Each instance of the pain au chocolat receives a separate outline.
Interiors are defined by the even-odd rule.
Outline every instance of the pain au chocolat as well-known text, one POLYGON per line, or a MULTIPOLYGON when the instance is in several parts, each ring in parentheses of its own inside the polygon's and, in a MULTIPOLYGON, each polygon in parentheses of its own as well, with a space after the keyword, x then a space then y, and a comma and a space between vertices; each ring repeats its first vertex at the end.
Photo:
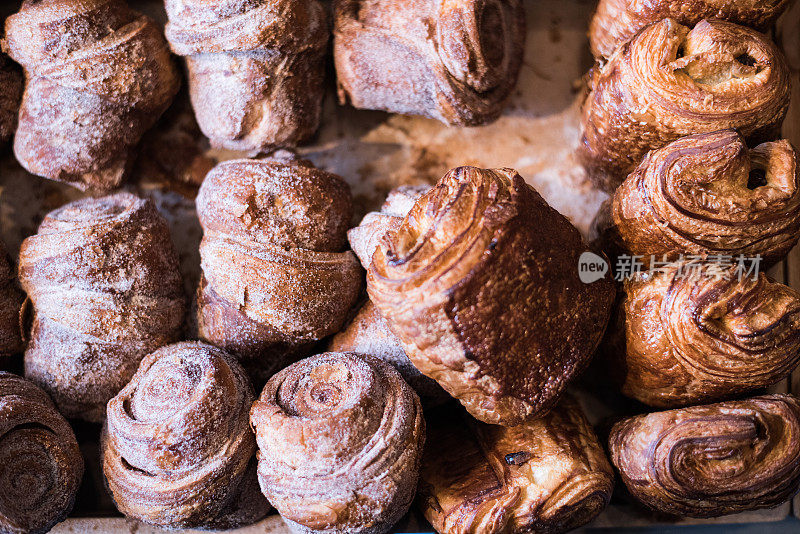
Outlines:
POLYGON ((622 420, 613 426, 609 440, 611 458, 631 494, 649 508, 663 513, 693 517, 713 517, 751 510, 774 507, 788 500, 797 492, 800 485, 800 404, 796 397, 789 395, 770 395, 741 400, 679 409, 638 416, 622 420))
POLYGON ((578 155, 595 185, 612 192, 641 161, 645 154, 683 136, 729 128, 737 129, 748 142, 760 142, 777 136, 789 104, 789 71, 782 53, 772 41, 756 30, 719 20, 703 20, 691 29, 672 19, 664 19, 645 28, 620 47, 607 63, 594 70, 590 83, 591 91, 583 104, 582 119, 583 133, 578 155))
POLYGON ((531 532, 562 533, 589 522, 603 510, 610 500, 614 482, 613 471, 598 440, 576 401, 567 394, 548 414, 511 428, 468 421, 448 411, 433 414, 429 422, 428 441, 423 461, 418 502, 425 516, 439 534, 519 534, 531 532))
POLYGON ((625 394, 651 406, 674 407, 729 398, 778 382, 789 374, 800 362, 800 293, 759 273, 748 274, 736 262, 724 263, 682 260, 625 281, 624 297, 619 308, 618 329, 610 330, 609 345, 605 348, 625 394))
POLYGON ((790 0, 600 0, 590 24, 589 35, 592 53, 597 57, 608 57, 622 44, 644 27, 665 18, 673 18, 682 24, 693 25, 707 18, 719 19, 751 27, 761 31, 766 31, 790 4, 790 0))
POLYGON ((735 130, 720 130, 681 138, 647 154, 642 162, 615 192, 610 203, 604 205, 597 219, 599 237, 612 249, 648 258, 676 260, 681 256, 697 255, 760 256, 767 265, 782 259, 796 244, 800 235, 800 180, 795 149, 785 140, 763 143, 751 149, 735 130))
POLYGON ((480 169, 473 167, 454 168, 416 202, 399 227, 389 230, 379 243, 368 271, 368 293, 415 366, 460 401, 473 416, 487 423, 515 425, 548 411, 556 402, 570 380, 586 366, 603 333, 614 293, 613 283, 606 277, 587 284, 579 280, 579 257, 589 249, 577 230, 512 169, 480 169))

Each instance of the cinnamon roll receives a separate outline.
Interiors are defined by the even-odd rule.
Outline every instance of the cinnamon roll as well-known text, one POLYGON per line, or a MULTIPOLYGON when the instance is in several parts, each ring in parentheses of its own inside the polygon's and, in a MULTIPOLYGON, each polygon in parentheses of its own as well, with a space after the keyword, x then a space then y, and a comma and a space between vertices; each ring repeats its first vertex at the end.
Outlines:
POLYGON ((610 204, 606 204, 608 227, 599 229, 603 239, 614 247, 645 258, 650 257, 676 259, 682 255, 761 256, 767 265, 780 261, 794 246, 800 236, 800 186, 795 151, 786 140, 764 143, 750 150, 740 135, 733 130, 721 131, 684 137, 648 154, 643 161, 616 191, 610 204))
POLYGON ((299 532, 384 533, 408 511, 415 494, 424 439, 424 422, 419 400, 392 366, 374 357, 352 353, 324 353, 293 364, 272 377, 251 409, 251 423, 255 431, 259 449, 259 480, 263 492, 287 522, 299 532))
POLYGON ((335 0, 334 5, 334 55, 340 103, 350 102, 354 107, 430 117, 451 125, 479 125, 492 121, 499 116, 514 88, 522 61, 525 35, 525 19, 521 0, 427 0, 410 4, 384 0, 335 0))
POLYGON ((5 54, 0 53, 0 143, 4 143, 12 137, 16 129, 20 104, 23 90, 23 77, 17 66, 12 63, 5 54))
POLYGON ((314 343, 338 331, 344 323, 359 294, 362 281, 362 271, 355 256, 349 251, 341 252, 346 244, 346 230, 353 214, 349 188, 339 176, 312 167, 308 161, 267 159, 262 160, 234 160, 220 163, 206 176, 197 198, 197 208, 204 235, 200 248, 203 276, 198 293, 198 330, 202 338, 235 354, 256 381, 264 380, 289 359, 303 354, 314 343))
POLYGON ((0 371, 0 533, 44 533, 66 517, 72 509, 76 494, 83 475, 84 463, 74 434, 68 423, 58 412, 47 394, 29 381, 15 375, 0 371))
POLYGON ((765 274, 746 275, 737 263, 730 264, 682 260, 659 268, 655 273, 626 281, 624 298, 619 310, 623 330, 612 333, 609 352, 618 363, 610 366, 622 375, 622 393, 652 406, 672 407, 724 399, 777 382, 790 374, 800 361, 800 294, 791 288, 771 280, 765 274))
POLYGON ((587 284, 579 281, 579 257, 589 249, 577 230, 513 170, 460 167, 450 170, 432 190, 421 196, 396 230, 390 230, 381 240, 368 271, 368 295, 399 339, 413 364, 462 403, 473 416, 487 423, 514 426, 547 411, 554 405, 570 380, 586 366, 604 331, 615 290, 608 276, 587 284))
POLYGON ((109 489, 117 506, 126 516, 166 528, 231 528, 253 523, 266 515, 270 507, 255 485, 255 439, 248 425, 249 409, 255 395, 244 371, 232 356, 213 346, 196 342, 181 342, 161 348, 144 358, 132 379, 108 404, 108 414, 103 442, 103 469, 109 489))
POLYGON ((329 29, 325 9, 318 0, 223 0, 211 2, 203 0, 166 0, 166 8, 169 19, 165 32, 174 53, 186 58, 191 98, 199 125, 215 147, 256 153, 272 146, 292 146, 307 140, 316 132, 320 120, 324 72, 324 57, 329 37, 329 29))
POLYGON ((777 506, 793 496, 800 485, 800 401, 792 395, 767 395, 739 401, 732 401, 648 414, 625 419, 614 425, 609 440, 611 458, 631 494, 648 507, 660 512, 693 517, 713 517, 744 511, 777 506))
POLYGON ((26 83, 14 145, 15 156, 30 173, 64 182, 83 190, 108 191, 118 186, 132 163, 132 152, 142 136, 166 109, 177 91, 180 81, 161 32, 155 22, 130 8, 121 0, 24 0, 19 12, 6 19, 3 49, 25 69, 26 83))
POLYGON ((605 508, 611 496, 614 480, 613 471, 592 429, 576 401, 566 395, 557 406, 544 416, 510 428, 469 421, 465 424, 448 412, 440 413, 428 426, 429 438, 422 464, 419 500, 421 509, 436 531, 442 534, 511 534, 527 532, 560 533, 576 528, 590 521, 605 508))
POLYGON ((68 417, 100 422, 104 417, 106 403, 130 380, 143 357, 162 345, 175 341, 181 334, 185 304, 177 259, 166 222, 151 204, 127 192, 95 199, 89 198, 70 203, 48 214, 35 234, 22 243, 19 262, 20 281, 32 304, 34 315, 29 344, 25 354, 25 374, 50 394, 61 412, 68 417))
POLYGON ((766 31, 785 10, 791 0, 693 0, 689 3, 685 0, 648 0, 642 1, 620 0, 600 0, 590 24, 589 36, 592 53, 597 57, 609 57, 621 43, 626 41, 644 27, 665 18, 675 18, 680 24, 693 25, 707 18, 719 19, 754 28, 760 31, 766 31))
POLYGON ((4 245, 0 241, 0 366, 6 358, 23 352, 24 346, 20 324, 20 313, 24 298, 22 291, 17 286, 16 274, 11 264, 4 245))
POLYGON ((685 135, 735 128, 750 142, 759 142, 777 135, 789 104, 789 71, 782 54, 768 38, 754 30, 719 20, 702 20, 692 30, 671 19, 666 19, 645 28, 619 49, 606 64, 596 69, 590 83, 591 91, 583 105, 582 125, 584 131, 578 154, 593 183, 608 191, 613 191, 640 162, 647 151, 658 148, 685 135))

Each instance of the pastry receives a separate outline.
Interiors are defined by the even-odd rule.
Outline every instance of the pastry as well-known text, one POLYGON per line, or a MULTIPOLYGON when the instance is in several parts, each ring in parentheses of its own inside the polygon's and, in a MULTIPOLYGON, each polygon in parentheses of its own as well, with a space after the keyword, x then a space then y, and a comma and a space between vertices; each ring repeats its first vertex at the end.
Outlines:
POLYGON ((475 2, 460 0, 425 0, 413 3, 384 0, 334 0, 334 55, 340 103, 349 103, 359 109, 371 109, 430 117, 450 125, 477 125, 491 122, 499 116, 515 86, 522 61, 525 35, 525 18, 521 0, 494 0, 475 2))
POLYGON ((659 512, 692 517, 713 517, 755 509, 774 507, 790 499, 800 486, 800 406, 798 399, 790 395, 768 395, 749 399, 659 412, 624 419, 613 426, 609 440, 611 458, 631 494, 648 507, 659 512))
POLYGON ((289 525, 299 532, 350 533, 385 533, 408 511, 415 494, 424 439, 424 422, 419 399, 392 366, 374 357, 352 353, 324 353, 293 364, 272 377, 251 409, 251 424, 255 430, 259 449, 259 480, 263 492, 289 525))
POLYGON ((620 48, 606 63, 595 70, 590 82, 591 90, 584 103, 582 119, 583 133, 578 155, 594 185, 612 192, 641 161, 645 154, 685 135, 735 127, 749 143, 757 143, 777 136, 789 103, 789 71, 783 55, 769 39, 755 30, 718 20, 703 20, 691 29, 672 19, 665 19, 642 30, 620 48))
POLYGON ((666 18, 675 18, 680 24, 693 25, 707 18, 719 19, 754 28, 760 31, 767 31, 788 6, 791 0, 638 0, 600 0, 590 24, 589 35, 592 52, 596 57, 608 57, 623 43, 645 26, 666 18))
POLYGON ((58 412, 46 393, 29 381, 10 373, 0 371, 0 532, 25 534, 46 532, 57 523, 64 520, 72 508, 84 472, 84 463, 74 434, 68 423, 58 412))
POLYGON ((6 18, 3 50, 24 67, 26 82, 14 144, 14 152, 20 163, 32 174, 67 183, 82 190, 106 192, 119 186, 133 159, 133 150, 142 136, 166 109, 177 91, 180 80, 160 30, 153 20, 132 10, 121 0, 24 0, 18 13, 6 18))
POLYGON ((625 282, 625 296, 619 309, 621 329, 610 334, 610 354, 613 362, 609 367, 620 374, 623 393, 651 406, 674 407, 712 401, 735 396, 780 381, 800 363, 800 293, 759 273, 754 277, 737 263, 682 261, 659 267, 652 274, 635 277, 625 282))
POLYGON ((143 359, 134 377, 108 404, 108 416, 103 438, 103 468, 109 489, 117 506, 126 516, 165 528, 232 528, 256 522, 267 514, 269 506, 255 484, 255 440, 248 423, 249 410, 255 394, 245 372, 232 356, 215 347, 200 342, 182 342, 160 348, 143 359))
POLYGON ((165 31, 173 52, 185 57, 192 103, 200 127, 215 147, 256 153, 274 146, 293 146, 308 140, 316 131, 320 120, 323 91, 324 56, 329 38, 329 29, 325 9, 318 0, 165 0, 169 21, 165 31))
POLYGON ((349 187, 339 176, 315 168, 305 160, 265 159, 261 160, 234 160, 220 163, 206 176, 197 199, 197 212, 205 233, 200 248, 203 276, 198 293, 198 327, 200 337, 235 354, 256 382, 263 382, 289 360, 308 353, 312 344, 338 331, 358 298, 363 274, 356 258, 346 247, 346 231, 352 215, 349 187))
POLYGON ((68 417, 96 421, 103 419, 107 402, 130 380, 143 357, 157 348, 180 338, 185 312, 185 300, 176 256, 167 225, 151 203, 128 193, 119 193, 101 198, 77 200, 47 214, 36 233, 22 243, 19 261, 20 281, 32 305, 34 317, 25 358, 25 374, 49 393, 61 412, 68 417))
POLYGON ((449 412, 436 414, 429 422, 429 436, 421 473, 419 504, 425 516, 440 534, 469 534, 562 533, 589 522, 605 508, 611 496, 614 480, 613 471, 592 429, 576 401, 566 395, 548 414, 511 428, 461 420, 449 412))
POLYGON ((550 410, 572 378, 585 368, 603 333, 614 296, 613 282, 607 276, 586 284, 579 280, 579 258, 590 251, 578 231, 512 169, 483 169, 460 166, 448 172, 437 185, 419 199, 398 228, 389 231, 380 241, 367 274, 369 295, 415 366, 424 374, 436 380, 452 396, 459 400, 475 418, 491 424, 516 425, 550 410))
POLYGON ((777 263, 792 249, 800 236, 800 186, 795 151, 786 140, 764 143, 750 150, 735 130, 722 130, 716 132, 687 136, 648 153, 643 161, 615 192, 612 201, 603 207, 611 212, 600 217, 610 223, 597 231, 614 248, 642 257, 647 262, 650 258, 675 260, 684 255, 761 257, 766 264, 777 263))

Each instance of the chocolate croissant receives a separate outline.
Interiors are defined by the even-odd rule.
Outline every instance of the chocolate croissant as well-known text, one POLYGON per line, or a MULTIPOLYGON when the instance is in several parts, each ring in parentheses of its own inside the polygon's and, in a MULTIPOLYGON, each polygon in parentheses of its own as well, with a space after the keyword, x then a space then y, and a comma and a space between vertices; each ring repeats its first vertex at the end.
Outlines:
POLYGON ((614 425, 609 440, 611 458, 631 494, 648 507, 660 512, 691 517, 713 517, 755 509, 774 507, 788 500, 797 492, 800 485, 800 402, 792 395, 767 395, 739 401, 732 401, 641 415, 623 420, 614 425))
POLYGON ((436 531, 442 534, 510 534, 534 532, 555 533, 565 532, 589 522, 603 510, 610 500, 614 481, 613 471, 598 440, 576 401, 567 395, 547 415, 510 428, 473 422, 465 423, 447 412, 436 414, 429 423, 428 438, 421 474, 419 501, 421 509, 436 531))
POLYGON ((20 313, 24 298, 22 291, 17 286, 16 274, 11 264, 4 246, 0 241, 0 365, 10 356, 23 353, 24 347, 20 325, 20 313))
POLYGON ((737 263, 692 262, 684 260, 661 267, 654 274, 629 279, 625 284, 625 295, 619 310, 623 330, 610 334, 610 354, 617 363, 610 366, 621 373, 622 393, 649 405, 659 407, 674 407, 732 397, 780 381, 800 363, 800 293, 759 273, 756 278, 743 272, 737 263))
POLYGON ((600 0, 590 24, 589 36, 592 53, 597 57, 609 57, 623 43, 645 26, 666 18, 672 18, 685 25, 693 25, 707 18, 719 19, 754 28, 760 31, 766 31, 785 10, 791 0, 693 0, 689 3, 685 0, 648 0, 642 1, 620 0, 600 0))
POLYGON ((20 104, 23 90, 23 77, 17 66, 12 63, 5 54, 0 53, 0 143, 4 143, 12 137, 16 129, 20 104))
POLYGON ((143 357, 157 348, 179 338, 185 314, 185 301, 177 259, 166 222, 151 203, 127 192, 94 199, 88 198, 70 203, 48 214, 35 234, 22 243, 19 261, 20 281, 32 304, 34 313, 29 344, 25 354, 25 374, 50 394, 61 412, 68 417, 96 421, 103 419, 107 402, 130 380, 143 357))
POLYGON ((142 136, 166 109, 179 88, 180 80, 160 30, 152 20, 132 10, 121 0, 24 0, 19 12, 6 18, 4 50, 25 69, 26 83, 14 145, 15 156, 29 172, 47 178, 65 182, 82 190, 108 191, 118 186, 132 163, 133 150, 142 136))
POLYGON ((448 172, 435 187, 420 198, 398 227, 384 235, 373 255, 367 278, 369 295, 419 371, 434 379, 475 417, 490 424, 517 425, 550 409, 573 377, 584 369, 602 336, 614 296, 613 282, 607 277, 586 284, 579 280, 579 257, 589 249, 577 230, 512 169, 483 169, 460 166, 448 172))
POLYGON ((324 57, 329 37, 328 21, 322 4, 316 0, 257 0, 253 1, 225 0, 210 2, 203 0, 165 0, 169 21, 165 31, 173 52, 186 58, 191 98, 200 128, 216 147, 255 153, 272 146, 293 146, 309 139, 318 128, 323 93, 324 57))
POLYGON ((340 103, 350 103, 357 108, 426 116, 451 125, 476 125, 488 123, 499 116, 515 86, 522 61, 525 35, 525 18, 521 0, 493 0, 477 2, 462 0, 426 0, 410 4, 384 0, 335 0, 334 5, 334 55, 340 103))
POLYGON ((796 244, 800 235, 800 181, 795 150, 786 140, 764 143, 750 150, 740 135, 733 130, 720 131, 684 137, 648 154, 643 161, 615 192, 611 203, 603 207, 611 212, 599 217, 611 223, 605 228, 597 228, 603 239, 613 247, 644 258, 675 259, 682 255, 721 255, 754 257, 759 254, 767 265, 781 260, 796 244))
POLYGON ((407 512, 415 495, 425 433, 420 400, 392 366, 374 357, 352 353, 324 353, 293 364, 272 377, 251 409, 251 423, 255 431, 259 449, 259 480, 263 492, 287 522, 299 532, 385 533, 407 512))
POLYGON ((0 469, 0 533, 45 533, 57 523, 64 520, 71 510, 83 475, 84 463, 73 431, 62 415, 58 412, 47 394, 29 381, 10 373, 0 372, 0 469))
POLYGON ((256 522, 267 514, 269 505, 257 488, 253 459, 256 448, 255 439, 249 425, 249 410, 254 398, 252 387, 244 371, 234 357, 215 347, 199 342, 181 342, 161 348, 145 357, 133 378, 108 404, 108 414, 103 442, 103 468, 109 489, 117 506, 126 516, 166 528, 231 528, 256 522))
POLYGON ((362 271, 352 251, 341 252, 346 244, 346 230, 352 216, 351 196, 347 184, 338 176, 315 168, 305 160, 231 160, 218 165, 206 176, 197 198, 197 212, 205 233, 200 248, 203 276, 198 293, 198 331, 202 338, 235 354, 256 381, 265 380, 289 359, 301 355, 314 343, 338 331, 344 323, 359 294, 362 282, 362 271))
POLYGON ((749 28, 717 20, 702 20, 692 30, 671 19, 666 19, 645 28, 619 49, 606 64, 595 70, 590 83, 591 91, 584 102, 582 118, 583 134, 578 155, 595 185, 612 192, 641 161, 645 154, 685 135, 710 132, 728 128, 737 128, 748 142, 758 142, 776 137, 789 104, 789 71, 783 55, 767 37, 749 28))

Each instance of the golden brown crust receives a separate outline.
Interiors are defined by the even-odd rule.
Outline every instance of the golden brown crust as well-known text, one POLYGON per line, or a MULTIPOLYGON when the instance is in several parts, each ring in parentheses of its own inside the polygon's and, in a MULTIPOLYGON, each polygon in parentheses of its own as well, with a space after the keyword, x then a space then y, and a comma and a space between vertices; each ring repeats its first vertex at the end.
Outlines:
POLYGON ((611 334, 610 356, 617 361, 612 367, 622 373, 622 392, 653 407, 673 407, 712 401, 735 396, 779 381, 792 372, 800 360, 800 294, 788 287, 772 281, 761 272, 756 280, 737 271, 738 265, 692 262, 685 260, 659 268, 662 272, 625 281, 625 297, 619 309, 621 330, 611 334))
POLYGON ((609 57, 621 43, 626 41, 644 27, 665 18, 672 18, 685 25, 694 25, 704 19, 711 18, 719 19, 754 28, 760 31, 766 31, 789 5, 790 0, 640 0, 600 0, 590 24, 589 35, 592 52, 596 57, 609 57))
POLYGON ((12 374, 0 371, 0 531, 10 534, 34 534, 47 532, 55 524, 65 519, 72 508, 84 469, 84 463, 74 434, 68 423, 58 412, 46 393, 27 380, 12 374))
POLYGON ((38 233, 26 239, 21 246, 19 264, 20 281, 32 304, 35 315, 25 358, 25 374, 50 394, 61 412, 68 416, 101 422, 105 414, 105 404, 131 379, 142 357, 161 346, 176 340, 181 333, 185 310, 185 302, 177 259, 166 222, 151 203, 128 193, 72 202, 48 214, 40 225, 38 233))
POLYGON ((316 131, 320 120, 323 91, 324 63, 323 56, 327 47, 329 31, 325 8, 316 0, 226 0, 211 3, 201 0, 166 0, 169 21, 165 31, 173 52, 186 58, 192 102, 200 127, 216 147, 255 153, 273 146, 293 146, 308 140, 316 131))
POLYGON ((449 171, 435 187, 418 200, 397 230, 389 231, 382 239, 368 271, 368 293, 416 367, 460 401, 477 418, 488 423, 515 425, 544 412, 553 406, 569 381, 586 366, 605 328, 615 289, 607 277, 586 285, 578 279, 578 257, 589 249, 576 229, 550 206, 514 170, 461 167, 449 171))
POLYGON ((608 62, 595 71, 591 81, 591 91, 583 105, 583 135, 578 154, 593 182, 607 191, 613 191, 640 162, 648 150, 659 148, 685 135, 735 128, 750 142, 758 142, 776 136, 787 110, 789 101, 789 71, 782 54, 768 38, 752 29, 717 20, 702 20, 692 30, 671 19, 665 19, 644 29, 618 49, 608 62))
POLYGON ((254 456, 256 445, 249 423, 249 409, 254 397, 252 387, 243 370, 233 357, 220 349, 199 342, 183 342, 163 347, 145 357, 133 378, 108 404, 108 414, 103 442, 103 468, 109 489, 118 508, 127 516, 159 526, 171 528, 213 527, 235 527, 253 523, 266 515, 270 507, 255 485, 254 456))
POLYGON ((200 248, 204 280, 198 290, 198 327, 201 338, 236 354, 256 380, 267 378, 289 358, 303 352, 308 345, 338 331, 357 298, 362 284, 362 271, 351 251, 340 252, 346 243, 346 230, 352 215, 350 194, 347 184, 338 176, 318 169, 303 161, 261 160, 233 160, 218 164, 206 178, 197 197, 198 216, 205 232, 200 248))
POLYGON ((773 507, 784 502, 797 492, 800 481, 800 402, 792 395, 769 395, 749 399, 673 410, 628 418, 614 425, 609 440, 611 457, 629 491, 646 506, 660 512, 693 517, 712 517, 750 510, 773 507))
POLYGON ((262 491, 285 519, 300 532, 351 533, 384 533, 408 511, 415 493, 425 434, 425 426, 419 399, 392 366, 372 356, 349 353, 325 353, 298 362, 281 371, 269 381, 251 411, 251 424, 255 430, 259 449, 259 478, 262 491))
POLYGON ((566 395, 556 407, 544 416, 511 428, 461 421, 448 412, 429 422, 429 436, 421 473, 419 502, 423 512, 438 533, 445 534, 510 534, 528 532, 555 534, 576 528, 590 521, 605 508, 611 496, 614 479, 613 471, 592 429, 576 401, 566 395))
POLYGON ((20 104, 23 90, 23 77, 19 68, 9 60, 5 54, 0 53, 0 142, 4 143, 12 137, 16 129, 20 104))
POLYGON ((14 145, 17 160, 31 173, 67 183, 83 190, 106 192, 118 186, 131 163, 132 149, 168 106, 178 89, 180 81, 161 32, 152 20, 132 10, 121 0, 24 0, 19 12, 6 19, 4 50, 25 68, 26 83, 14 145))
POLYGON ((397 113, 428 116, 452 125, 475 125, 487 123, 498 117, 515 86, 523 55, 525 24, 522 3, 518 0, 428 0, 405 4, 384 0, 336 0, 334 4, 334 54, 340 103, 348 102, 358 109, 376 109, 397 113))
POLYGON ((795 149, 785 140, 761 144, 750 150, 740 135, 733 130, 721 131, 684 137, 648 154, 643 161, 615 192, 610 208, 609 227, 599 229, 605 240, 633 255, 675 260, 681 255, 761 256, 766 263, 771 264, 781 260, 797 242, 800 232, 800 184, 795 149))

